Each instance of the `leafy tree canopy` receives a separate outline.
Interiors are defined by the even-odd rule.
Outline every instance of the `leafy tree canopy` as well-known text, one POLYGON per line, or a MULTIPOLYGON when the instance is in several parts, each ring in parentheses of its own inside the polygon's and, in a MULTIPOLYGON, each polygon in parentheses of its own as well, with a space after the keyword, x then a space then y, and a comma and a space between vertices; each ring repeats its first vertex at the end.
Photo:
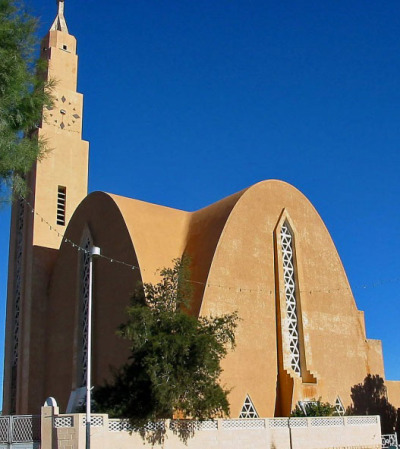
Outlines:
POLYGON ((387 398, 387 392, 386 387, 384 384, 384 379, 377 375, 368 374, 363 383, 357 384, 351 388, 351 398, 354 404, 347 408, 347 414, 354 415, 380 415, 381 421, 381 429, 383 434, 389 434, 393 433, 396 423, 396 410, 394 406, 390 404, 387 398))
POLYGON ((10 0, 0 0, 0 187, 4 188, 11 187, 15 195, 25 195, 27 190, 24 177, 38 157, 42 156, 45 150, 45 142, 33 137, 33 132, 41 120, 43 107, 52 104, 51 88, 53 83, 47 82, 41 74, 45 66, 45 61, 35 61, 35 48, 37 41, 35 34, 37 27, 37 20, 25 12, 21 3, 10 0))
POLYGON ((129 320, 120 326, 118 333, 123 338, 129 341, 131 353, 129 361, 115 373, 113 382, 99 388, 94 393, 94 399, 100 410, 108 412, 111 416, 129 418, 134 425, 142 426, 149 421, 176 417, 183 418, 202 419, 229 414, 228 391, 221 386, 218 381, 221 373, 220 361, 227 353, 229 346, 233 348, 235 344, 235 331, 238 319, 236 313, 226 314, 216 317, 203 317, 197 318, 189 314, 192 288, 189 281, 188 262, 186 258, 175 260, 173 268, 165 268, 160 271, 162 279, 158 284, 143 283, 136 291, 127 310, 129 320))
POLYGON ((335 406, 327 402, 322 402, 320 397, 318 400, 314 399, 305 403, 301 407, 298 403, 295 408, 291 413, 291 417, 303 417, 326 416, 330 416, 334 415, 336 411, 335 406))

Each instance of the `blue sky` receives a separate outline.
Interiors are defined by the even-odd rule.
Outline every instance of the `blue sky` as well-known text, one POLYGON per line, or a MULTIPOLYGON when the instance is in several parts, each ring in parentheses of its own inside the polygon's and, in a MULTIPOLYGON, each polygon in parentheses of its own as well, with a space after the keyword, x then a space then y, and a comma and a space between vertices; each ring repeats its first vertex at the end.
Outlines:
MULTIPOLYGON (((196 210, 259 181, 272 178, 285 180, 300 189, 313 203, 328 227, 344 264, 359 309, 364 310, 368 338, 382 339, 387 379, 400 379, 400 352, 398 348, 400 264, 398 255, 400 239, 399 176, 400 111, 399 107, 400 87, 400 9, 397 1, 337 1, 201 0, 135 1, 65 0, 66 17, 70 32, 78 38, 79 68, 79 91, 84 94, 84 138, 90 141, 90 191, 102 190, 186 210, 196 210)), ((0 210, 0 329, 4 320, 9 210, 0 210)), ((41 36, 45 34, 57 13, 54 0, 28 0, 31 10, 42 19, 41 36)))

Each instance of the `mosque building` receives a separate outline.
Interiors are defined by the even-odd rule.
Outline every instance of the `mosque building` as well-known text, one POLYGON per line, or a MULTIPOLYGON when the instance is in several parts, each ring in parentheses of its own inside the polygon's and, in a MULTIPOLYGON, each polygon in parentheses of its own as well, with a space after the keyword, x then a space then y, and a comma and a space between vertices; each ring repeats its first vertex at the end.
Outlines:
MULTIPOLYGON (((236 332, 237 347, 223 360, 221 383, 231 390, 229 397, 232 418, 288 416, 298 402, 320 398, 336 405, 340 414, 350 403, 350 389, 371 373, 385 378, 381 341, 366 338, 363 312, 358 310, 343 266, 329 232, 311 202, 293 186, 278 180, 263 181, 195 212, 188 212, 103 192, 87 194, 89 142, 82 140, 83 96, 77 92, 77 70, 76 39, 69 33, 64 16, 64 0, 58 0, 58 15, 41 45, 41 56, 48 61, 48 78, 57 79, 54 106, 45 112, 37 134, 47 140, 52 152, 33 167, 28 180, 31 192, 29 198, 15 203, 12 211, 6 331, 3 413, 29 414, 37 412, 47 396, 56 397, 62 411, 66 410, 71 394, 86 384, 87 366, 89 271, 89 250, 94 245, 100 248, 102 256, 94 260, 92 352, 93 385, 98 385, 111 378, 110 366, 120 367, 129 355, 128 344, 116 336, 115 329, 126 319, 125 311, 137 282, 154 282, 158 281, 157 269, 171 265, 172 260, 188 254, 191 259, 191 273, 194 289, 192 312, 197 316, 215 315, 236 311, 241 319, 236 332)), ((400 408, 400 381, 386 381, 389 402, 400 408)))

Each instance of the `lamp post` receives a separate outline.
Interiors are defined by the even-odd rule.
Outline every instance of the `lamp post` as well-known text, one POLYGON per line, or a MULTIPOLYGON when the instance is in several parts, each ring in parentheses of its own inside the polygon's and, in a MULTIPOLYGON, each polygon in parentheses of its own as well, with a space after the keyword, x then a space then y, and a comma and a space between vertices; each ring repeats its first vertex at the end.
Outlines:
POLYGON ((87 349, 87 361, 86 404, 86 449, 90 449, 90 440, 91 418, 91 341, 92 337, 91 333, 92 327, 92 302, 93 280, 93 258, 100 256, 101 252, 100 248, 95 246, 90 246, 89 265, 89 284, 88 307, 88 326, 87 349))

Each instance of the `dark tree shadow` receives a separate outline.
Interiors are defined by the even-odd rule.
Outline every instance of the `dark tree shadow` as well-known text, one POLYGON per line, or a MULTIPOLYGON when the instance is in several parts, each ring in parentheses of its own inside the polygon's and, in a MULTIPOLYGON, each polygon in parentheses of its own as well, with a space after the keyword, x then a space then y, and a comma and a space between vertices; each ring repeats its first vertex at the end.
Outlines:
POLYGON ((391 404, 389 402, 387 398, 387 390, 384 384, 384 379, 377 375, 368 374, 363 383, 354 385, 351 389, 351 398, 353 402, 353 405, 349 406, 346 412, 350 415, 379 415, 381 419, 381 428, 382 434, 390 434, 394 433, 397 415, 395 407, 391 404))

